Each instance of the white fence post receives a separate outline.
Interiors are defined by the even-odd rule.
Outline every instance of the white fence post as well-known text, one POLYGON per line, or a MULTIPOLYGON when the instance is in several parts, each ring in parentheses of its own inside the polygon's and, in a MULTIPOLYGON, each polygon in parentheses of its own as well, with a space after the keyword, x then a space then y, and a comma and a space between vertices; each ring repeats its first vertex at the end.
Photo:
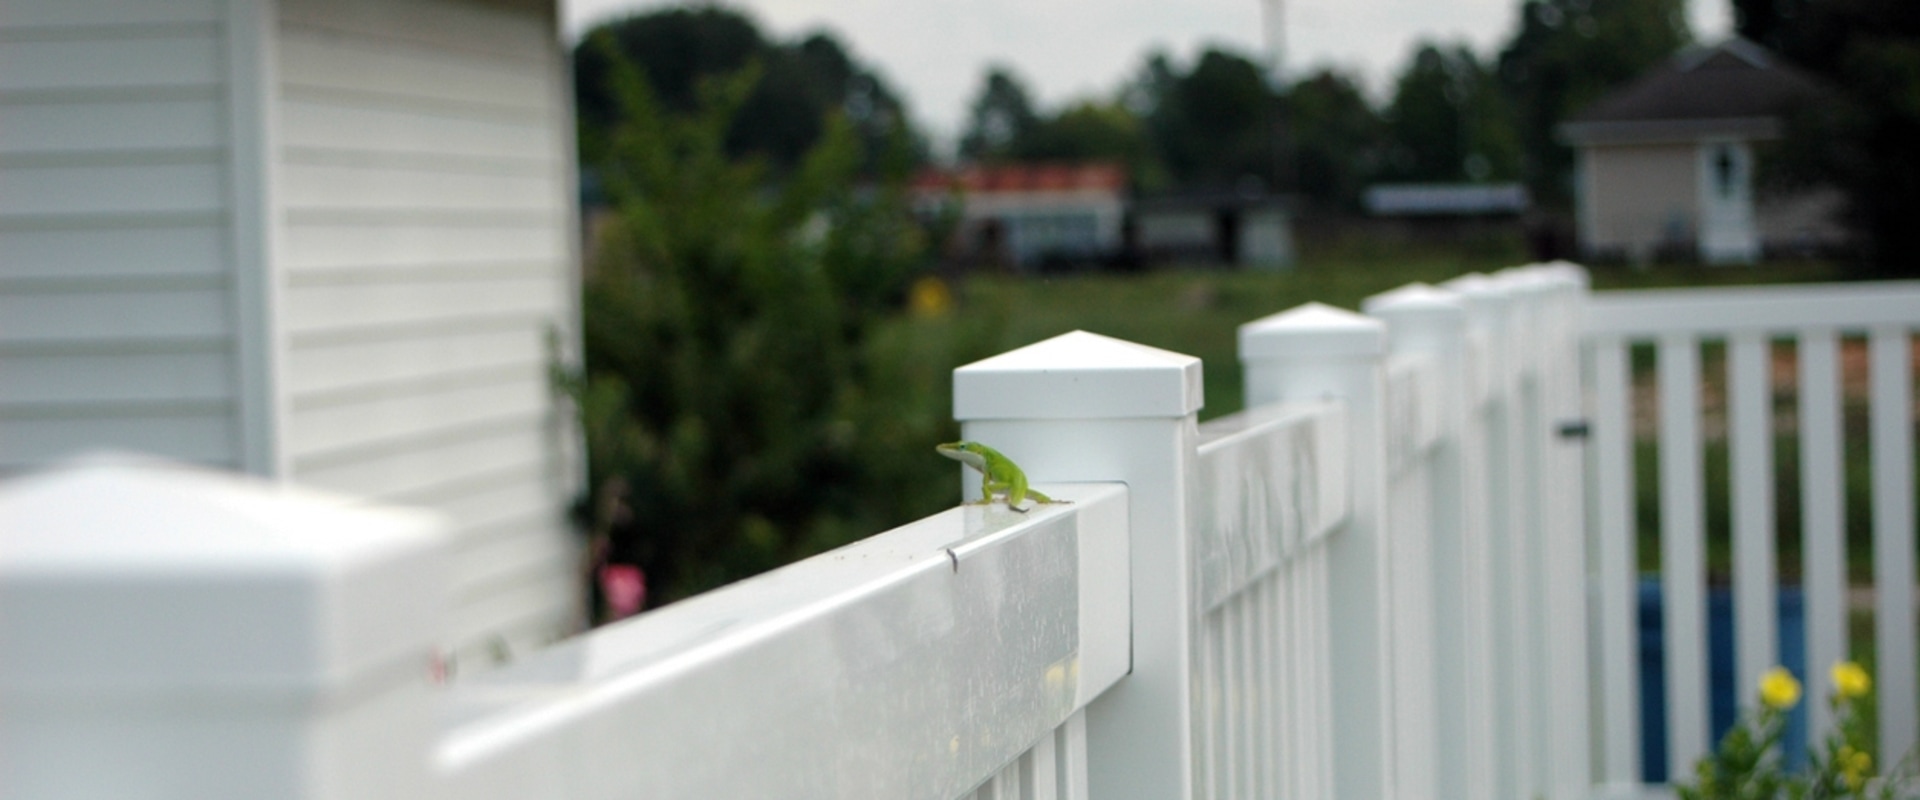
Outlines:
POLYGON ((102 463, 18 479, 0 488, 0 796, 16 800, 121 797, 288 798, 433 797, 432 749, 438 723, 427 679, 432 642, 438 634, 446 583, 437 520, 414 513, 350 507, 347 502, 181 467, 102 463))
POLYGON ((1397 631, 1423 624, 1428 630, 1398 634, 1402 720, 1402 758, 1418 746, 1431 754, 1432 793, 1441 797, 1490 797, 1485 755, 1491 738, 1491 687, 1484 680, 1491 665, 1485 657, 1490 648, 1484 638, 1469 643, 1469 630, 1483 637, 1483 626, 1469 625, 1469 614, 1491 613, 1484 589, 1486 577, 1484 528, 1469 520, 1462 437, 1468 429, 1466 309, 1463 300, 1450 291, 1414 284, 1366 299, 1364 311, 1387 322, 1391 354, 1427 358, 1433 366, 1437 392, 1427 397, 1392 398, 1388 408, 1401 408, 1403 403, 1429 404, 1441 430, 1432 452, 1415 457, 1423 463, 1402 479, 1425 483, 1407 489, 1427 496, 1411 519, 1390 519, 1394 548, 1397 631), (1423 724, 1404 712, 1418 702, 1423 724), (1473 788, 1469 789, 1469 771, 1474 773, 1473 788))
MULTIPOLYGON (((1191 683, 1193 595, 1189 585, 1190 490, 1197 445, 1197 412, 1202 404, 1201 363, 1195 358, 1085 332, 1073 332, 956 369, 954 376, 954 412, 966 438, 989 444, 1019 463, 1034 482, 1124 481, 1129 486, 1132 580, 1132 674, 1087 707, 1088 780, 1093 798, 1189 798, 1193 790, 1191 683)), ((978 479, 970 476, 964 482, 969 497, 978 496, 978 479)))
POLYGON ((1385 536, 1385 466, 1384 363, 1387 327, 1381 321, 1320 304, 1309 304, 1243 325, 1238 333, 1248 407, 1288 401, 1343 401, 1347 407, 1350 514, 1347 525, 1329 544, 1330 625, 1334 726, 1333 798, 1403 797, 1397 787, 1392 686, 1394 649, 1390 622, 1389 543, 1385 536))

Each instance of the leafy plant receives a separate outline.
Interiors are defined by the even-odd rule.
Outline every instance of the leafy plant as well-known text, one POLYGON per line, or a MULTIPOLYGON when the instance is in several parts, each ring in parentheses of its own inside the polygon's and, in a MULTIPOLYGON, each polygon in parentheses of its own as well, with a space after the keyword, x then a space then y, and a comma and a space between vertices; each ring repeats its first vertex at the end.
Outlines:
POLYGON ((760 161, 730 156, 725 143, 733 121, 761 77, 756 67, 701 84, 699 109, 689 114, 665 111, 641 70, 601 42, 619 115, 609 131, 599 172, 618 209, 585 280, 583 303, 585 371, 561 379, 576 399, 588 445, 592 497, 582 503, 597 563, 638 564, 653 598, 671 601, 818 552, 931 512, 957 499, 951 471, 926 449, 952 434, 943 403, 927 401, 952 362, 900 363, 898 350, 876 336, 877 327, 897 310, 925 261, 926 240, 905 196, 913 142, 902 128, 888 151, 870 160, 854 127, 842 115, 827 118, 821 139, 793 171, 774 181, 760 161), (881 174, 865 178, 861 165, 877 160, 881 174))
POLYGON ((1889 775, 1879 775, 1872 754, 1875 748, 1872 681, 1866 670, 1852 661, 1835 664, 1830 672, 1834 689, 1827 699, 1836 719, 1834 728, 1811 752, 1807 770, 1792 774, 1784 770, 1779 750, 1788 711, 1800 701, 1801 683, 1786 669, 1777 666, 1766 673, 1760 682, 1758 707, 1750 710, 1727 732, 1715 750, 1695 763, 1693 784, 1675 786, 1683 800, 1734 800, 1840 798, 1894 798, 1915 773, 1915 756, 1909 753, 1889 775))

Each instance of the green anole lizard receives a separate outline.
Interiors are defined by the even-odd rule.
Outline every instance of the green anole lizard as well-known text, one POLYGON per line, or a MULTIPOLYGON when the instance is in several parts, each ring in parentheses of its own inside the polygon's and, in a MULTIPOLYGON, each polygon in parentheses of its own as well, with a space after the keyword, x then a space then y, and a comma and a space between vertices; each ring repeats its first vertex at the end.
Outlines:
POLYGON ((976 503, 984 505, 991 504, 996 494, 1005 494, 1008 508, 1021 513, 1027 513, 1019 504, 1029 497, 1042 504, 1059 502, 1038 491, 1029 488, 1027 476, 1017 464, 997 450, 977 442, 962 441, 937 445, 937 452, 973 468, 982 474, 982 498, 976 503))

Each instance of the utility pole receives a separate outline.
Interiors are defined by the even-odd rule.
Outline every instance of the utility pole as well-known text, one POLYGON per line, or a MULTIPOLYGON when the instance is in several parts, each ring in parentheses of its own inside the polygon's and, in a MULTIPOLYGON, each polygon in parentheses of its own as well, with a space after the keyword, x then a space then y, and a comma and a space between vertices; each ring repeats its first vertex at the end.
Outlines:
POLYGON ((1282 0, 1261 0, 1263 16, 1263 33, 1267 66, 1267 81, 1274 90, 1279 91, 1286 85, 1285 66, 1284 28, 1282 0))
POLYGON ((1262 25, 1266 59, 1266 78, 1272 97, 1271 140, 1271 153, 1274 184, 1270 189, 1275 195, 1297 190, 1292 161, 1288 154, 1287 93, 1288 89, 1285 71, 1285 52, 1283 0, 1260 0, 1262 8, 1262 25))

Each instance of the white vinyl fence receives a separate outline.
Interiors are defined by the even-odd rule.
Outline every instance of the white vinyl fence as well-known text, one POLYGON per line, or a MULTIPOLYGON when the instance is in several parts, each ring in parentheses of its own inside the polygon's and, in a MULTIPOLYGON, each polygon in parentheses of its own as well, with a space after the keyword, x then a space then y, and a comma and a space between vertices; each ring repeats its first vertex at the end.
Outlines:
MULTIPOLYGON (((956 370, 954 410, 966 436, 1000 448, 1061 502, 1017 513, 1002 506, 965 505, 744 582, 566 640, 500 669, 433 683, 431 645, 444 625, 449 559, 435 519, 163 464, 98 460, 0 485, 0 797, 647 798, 1578 798, 1602 787, 1638 791, 1633 588, 1626 349, 1667 295, 1597 303, 1596 537, 1587 537, 1581 341, 1589 312, 1584 272, 1554 264, 1405 288, 1369 299, 1362 314, 1311 303, 1240 327, 1247 411, 1200 424, 1202 364, 1194 358, 1088 333, 1070 333, 956 370)), ((1669 675, 1700 671, 1698 524, 1690 536, 1669 535, 1669 675)), ((1885 569, 1881 616, 1909 633, 1881 641, 1881 673, 1911 662, 1911 596, 1911 497, 1880 510, 1904 559, 1885 569)), ((1876 389, 1910 407, 1902 360, 1913 299, 1870 303, 1876 389)), ((1748 312, 1688 308, 1652 333, 1678 343, 1724 317, 1771 336, 1748 312)), ((1832 377, 1835 333, 1802 340, 1802 372, 1832 377)), ((1879 417, 1875 438, 1910 454, 1910 417, 1879 417)), ((1913 700, 1894 689, 1883 719, 1911 737, 1913 700)), ((1673 725, 1704 745, 1700 703, 1677 703, 1673 725)), ((1811 517, 1832 522, 1833 487, 1809 480, 1811 517)), ((1661 355, 1662 378, 1694 386, 1691 359, 1661 355)), ((1817 635, 1830 637, 1840 587, 1815 603, 1817 635)), ((1836 398, 1802 404, 1817 426, 1836 428, 1836 398)), ((1662 446, 1682 471, 1698 471, 1697 448, 1662 446)), ((1666 434, 1693 443, 1699 432, 1666 413, 1666 434)), ((1912 482, 1887 456, 1887 497, 1912 482)), ((1752 355, 1739 355, 1737 385, 1751 384, 1752 355)), ((1831 572, 1836 554, 1808 555, 1831 572)))
POLYGON ((1881 750, 1875 763, 1889 766, 1916 741, 1914 440, 1913 333, 1920 325, 1920 283, 1602 293, 1591 300, 1588 327, 1594 405, 1596 526, 1599 604, 1596 657, 1601 701, 1604 780, 1627 787, 1641 779, 1636 591, 1635 425, 1657 433, 1658 529, 1666 703, 1665 725, 1668 768, 1682 770, 1711 746, 1708 716, 1706 442, 1723 440, 1728 448, 1733 621, 1738 697, 1749 703, 1761 672, 1782 661, 1776 612, 1780 542, 1776 536, 1781 498, 1776 478, 1776 441, 1798 447, 1800 588, 1804 595, 1806 680, 1814 736, 1829 728, 1827 667, 1848 656, 1848 606, 1844 378, 1858 380, 1870 454, 1873 617, 1881 750), (1635 382, 1630 348, 1651 345, 1652 381, 1635 382), (1848 354, 1865 355, 1854 368, 1844 369, 1848 354))

